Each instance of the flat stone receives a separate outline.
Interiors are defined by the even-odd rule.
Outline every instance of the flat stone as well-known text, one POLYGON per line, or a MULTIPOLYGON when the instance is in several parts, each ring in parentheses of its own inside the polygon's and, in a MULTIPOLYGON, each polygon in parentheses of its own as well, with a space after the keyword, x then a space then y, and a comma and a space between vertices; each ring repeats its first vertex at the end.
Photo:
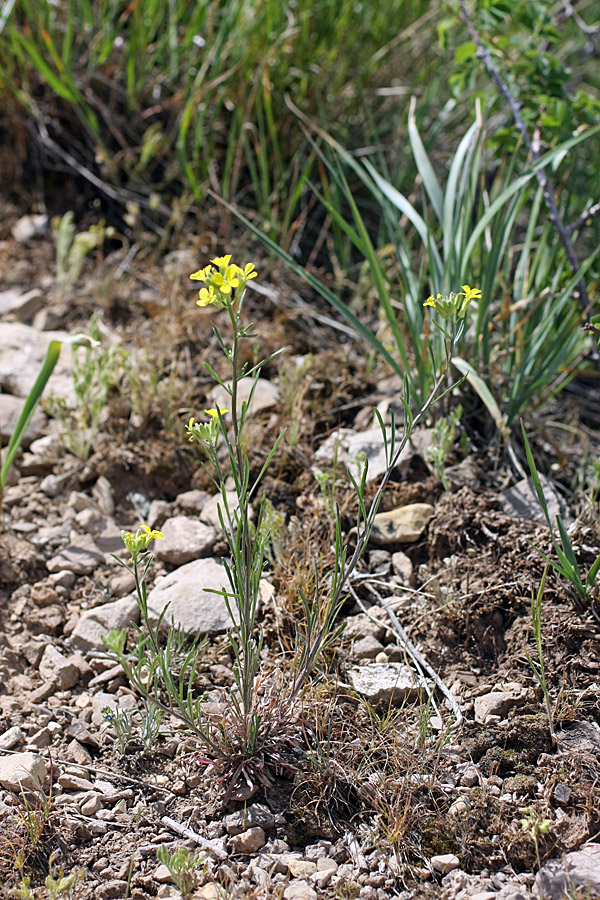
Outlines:
POLYGON ((290 883, 285 889, 283 894, 284 900, 315 900, 317 894, 313 887, 306 881, 302 880, 298 880, 290 883))
POLYGON ((547 862, 538 872, 535 879, 533 890, 534 895, 541 900, 563 900, 578 891, 584 895, 592 897, 600 895, 600 843, 591 842, 585 845, 577 851, 567 854, 562 860, 554 859, 547 862))
MULTIPOLYGON (((260 412, 274 408, 279 404, 280 391, 278 386, 267 379, 259 378, 248 410, 248 416, 255 415, 260 412)), ((242 404, 248 401, 254 380, 251 376, 241 379, 238 383, 237 412, 241 416, 242 404)), ((217 386, 211 393, 211 401, 214 407, 230 409, 231 404, 231 397, 221 386, 217 386)), ((227 423, 227 415, 224 419, 227 423)))
POLYGON ((0 759, 0 784, 7 790, 18 793, 22 790, 38 790, 43 787, 47 777, 47 767, 43 758, 33 752, 21 752, 0 759))
MULTIPOLYGON (((532 478, 524 478, 511 487, 499 493, 498 498, 505 514, 513 518, 543 522, 547 521, 534 489, 532 478)), ((551 522, 556 523, 556 516, 559 514, 568 527, 572 519, 567 508, 550 481, 540 474, 540 480, 546 500, 551 522)))
MULTIPOLYGON (((212 526, 221 532, 221 526, 219 514, 219 506, 223 509, 223 501, 220 493, 210 497, 203 506, 199 517, 201 521, 208 525, 212 526)), ((238 507, 238 499, 237 494, 233 491, 226 491, 226 498, 229 509, 232 516, 238 507)), ((226 520, 225 511, 223 510, 224 519, 226 520)), ((251 515, 253 519, 253 511, 250 509, 251 515)))
MULTIPOLYGON (((0 423, 2 444, 6 445, 10 440, 15 429, 23 408, 24 399, 5 393, 0 393, 0 423)), ((22 443, 22 447, 28 447, 39 438, 48 420, 38 405, 26 430, 22 443)))
POLYGON ((494 691, 475 698, 474 705, 474 713, 475 721, 484 723, 489 715, 498 716, 502 719, 506 717, 510 709, 523 703, 525 698, 521 692, 503 691, 494 691))
POLYGON ((200 513, 203 507, 210 497, 209 493, 202 490, 194 489, 182 493, 177 496, 175 500, 175 505, 185 513, 196 514, 200 513))
POLYGON ((394 662, 387 663, 370 663, 361 667, 352 669, 348 673, 348 680, 351 687, 371 704, 375 706, 392 703, 398 706, 407 699, 415 699, 425 687, 415 672, 405 664, 394 662))
POLYGON ((184 516, 176 516, 165 521, 162 526, 163 539, 155 543, 154 551, 157 559, 170 565, 181 566, 188 562, 209 556, 212 551, 216 538, 216 533, 214 528, 201 522, 196 518, 184 516))
POLYGON ((407 586, 411 586, 413 582, 413 567, 412 562, 408 556, 400 550, 392 554, 392 568, 400 583, 407 586))
MULTIPOLYGON (((359 433, 353 429, 342 428, 332 433, 329 437, 318 449, 315 454, 315 459, 331 462, 337 457, 338 463, 343 463, 356 479, 360 479, 364 465, 364 460, 368 460, 367 482, 382 477, 387 468, 384 443, 381 428, 377 426, 359 433)), ((407 474, 411 461, 415 455, 423 456, 423 447, 429 445, 431 430, 423 429, 412 436, 400 456, 394 471, 401 479, 407 474)), ((389 427, 385 433, 389 443, 391 434, 389 427)))
POLYGON ((172 622, 178 627, 187 632, 211 635, 226 632, 230 626, 231 621, 224 598, 214 593, 210 593, 208 589, 219 590, 230 585, 223 565, 211 558, 196 560, 178 568, 160 581, 148 594, 148 608, 150 620, 155 623, 168 602, 170 605, 165 617, 165 626, 172 622))
POLYGON ((170 883, 174 883, 174 879, 170 871, 166 865, 160 864, 155 870, 152 877, 156 881, 161 884, 170 883))
POLYGON ((383 646, 373 635, 366 635, 366 636, 354 642, 352 646, 352 654, 355 659, 368 659, 373 660, 384 650, 383 646))
MULTIPOLYGON (((63 340, 69 335, 65 332, 42 331, 24 324, 0 322, 0 389, 21 398, 27 398, 37 378, 51 340, 63 340)), ((49 380, 47 389, 58 395, 66 398, 70 404, 75 400, 73 382, 71 371, 71 357, 70 348, 66 347, 63 351, 49 380)))
POLYGON ((39 675, 46 681, 52 683, 56 690, 68 690, 76 685, 79 680, 80 674, 78 667, 71 662, 51 644, 47 644, 45 648, 39 664, 39 675))
POLYGON ((431 857, 430 862, 433 869, 440 874, 446 874, 460 867, 460 860, 453 854, 442 854, 431 857))
POLYGON ((223 823, 227 831, 230 836, 237 835, 251 827, 259 827, 267 830, 275 826, 275 817, 267 807, 261 804, 254 804, 243 809, 228 815, 224 818, 223 823))
POLYGON ((77 575, 90 574, 97 569, 100 564, 104 563, 104 555, 88 535, 77 535, 70 544, 60 551, 58 555, 49 560, 46 564, 49 572, 54 573, 64 570, 70 571, 77 575))
POLYGON ((12 317, 23 323, 27 323, 31 321, 37 312, 43 307, 44 301, 42 291, 36 288, 29 290, 25 290, 21 287, 14 287, 0 292, 0 316, 7 316, 12 317))
POLYGON ((13 726, 0 735, 0 750, 7 750, 13 748, 24 740, 24 734, 19 726, 13 726))
POLYGON ((288 863, 288 872, 295 878, 305 879, 309 877, 317 871, 317 864, 311 861, 300 859, 292 860, 288 863))
POLYGON ((92 649, 104 651, 105 647, 102 637, 114 629, 126 628, 132 623, 138 623, 140 614, 137 602, 134 597, 126 597, 86 611, 82 614, 71 636, 72 643, 80 649, 87 650, 92 649))
POLYGON ((265 845, 266 841, 266 836, 264 830, 259 826, 254 826, 238 834, 231 837, 231 845, 234 852, 246 855, 255 853, 265 845))
POLYGON ((371 534, 370 542, 377 545, 401 544, 414 542, 420 538, 434 513, 434 507, 426 503, 414 503, 385 512, 376 514, 371 534))

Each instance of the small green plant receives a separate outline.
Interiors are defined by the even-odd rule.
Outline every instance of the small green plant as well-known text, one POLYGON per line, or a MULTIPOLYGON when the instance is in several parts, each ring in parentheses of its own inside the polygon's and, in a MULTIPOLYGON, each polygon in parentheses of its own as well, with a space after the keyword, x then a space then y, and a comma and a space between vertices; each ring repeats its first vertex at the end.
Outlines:
POLYGON ((37 378, 29 394, 24 403, 23 408, 8 444, 0 471, 0 513, 2 505, 2 501, 10 469, 24 438, 28 426, 50 377, 58 361, 63 344, 69 344, 74 347, 91 348, 98 343, 89 335, 77 334, 61 340, 51 340, 45 358, 37 378))
POLYGON ((184 899, 185 900, 190 897, 198 882, 198 870, 205 862, 205 856, 198 852, 191 853, 186 846, 179 846, 173 852, 164 846, 157 849, 157 858, 159 862, 167 867, 184 899))
POLYGON ((543 693, 551 740, 552 744, 556 744, 553 721, 553 714, 547 682, 544 662, 541 630, 542 614, 542 606, 547 574, 549 566, 546 564, 537 593, 531 590, 531 616, 537 652, 537 662, 533 659, 527 650, 525 651, 528 663, 543 693))
POLYGON ((549 528, 552 542, 558 559, 558 563, 550 559, 543 553, 536 549, 549 565, 570 582, 575 599, 585 608, 591 610, 598 619, 598 613, 595 608, 598 596, 597 578, 600 571, 600 553, 596 558, 586 573, 581 571, 569 535, 560 515, 555 516, 558 533, 556 537, 542 486, 523 423, 521 427, 527 459, 532 478, 535 491, 549 528))
POLYGON ((448 415, 439 419, 435 425, 432 438, 433 442, 427 450, 427 459, 432 465, 435 472, 442 481, 445 490, 449 490, 449 483, 445 470, 447 457, 455 443, 462 413, 462 407, 458 406, 455 410, 451 410, 448 415))
POLYGON ((144 699, 144 711, 134 710, 113 709, 109 705, 101 710, 106 726, 113 729, 121 753, 125 754, 132 745, 136 746, 140 744, 145 752, 149 751, 158 737, 162 723, 165 717, 165 711, 161 709, 151 701, 144 699))
POLYGON ((58 299, 61 303, 74 287, 81 274, 86 256, 93 250, 101 247, 106 239, 114 236, 116 230, 111 227, 106 227, 103 222, 90 226, 89 230, 76 233, 73 212, 69 211, 60 218, 53 220, 53 227, 56 251, 56 267, 58 294, 58 299))
POLYGON ((65 398, 51 395, 44 405, 47 412, 61 423, 63 439, 66 448, 80 459, 87 459, 97 434, 102 413, 105 409, 110 390, 118 387, 123 370, 122 365, 125 351, 118 345, 102 349, 99 338, 101 337, 96 316, 92 316, 89 328, 94 342, 82 350, 74 349, 72 356, 72 371, 75 400, 74 406, 70 406, 65 398))
POLYGON ((540 843, 540 837, 548 833, 552 824, 551 820, 539 816, 537 812, 531 806, 523 809, 524 818, 521 819, 521 828, 530 835, 535 847, 536 858, 538 869, 541 868, 540 851, 539 853, 540 843))

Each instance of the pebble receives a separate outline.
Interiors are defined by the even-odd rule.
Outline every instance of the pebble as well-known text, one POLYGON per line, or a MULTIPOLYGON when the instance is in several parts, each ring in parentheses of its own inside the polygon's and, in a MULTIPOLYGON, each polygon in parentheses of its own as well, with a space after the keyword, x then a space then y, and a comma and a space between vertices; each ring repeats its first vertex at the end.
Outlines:
POLYGON ((266 836, 262 827, 254 826, 238 834, 232 836, 230 841, 232 849, 236 853, 247 855, 255 853, 265 845, 266 841, 266 836))
POLYGON ((431 857, 430 862, 434 871, 440 874, 444 875, 460 867, 460 860, 453 854, 442 854, 431 857))
MULTIPOLYGON (((272 381, 262 378, 255 379, 251 377, 245 377, 238 382, 237 411, 240 417, 243 403, 248 402, 254 383, 255 387, 248 409, 248 415, 251 416, 263 411, 271 409, 278 405, 280 393, 279 387, 272 381)), ((220 384, 211 391, 211 402, 214 407, 227 408, 231 401, 230 396, 220 384)), ((225 423, 229 418, 225 416, 225 423)))
POLYGON ((367 635, 354 643, 352 646, 352 654, 357 659, 375 659, 384 649, 382 644, 376 638, 371 635, 367 635))
POLYGON ((0 737, 0 750, 7 750, 13 748, 24 740, 24 735, 20 727, 15 725, 6 730, 0 737))
POLYGON ((99 564, 104 563, 104 555, 88 535, 76 535, 71 543, 64 548, 54 557, 47 562, 47 570, 52 573, 67 570, 77 575, 85 575, 90 574, 98 568, 99 564))
POLYGON ((511 708, 520 705, 525 701, 524 692, 520 690, 518 691, 494 691, 475 698, 474 705, 474 713, 475 721, 486 724, 489 716, 497 716, 501 719, 505 718, 511 708))
POLYGON ((79 680, 80 676, 80 672, 77 666, 70 661, 51 644, 48 644, 45 648, 39 664, 39 674, 45 681, 50 683, 54 690, 67 690, 75 686, 79 680))
POLYGON ((371 663, 348 671, 348 682, 352 688, 374 706, 392 703, 397 706, 409 699, 415 699, 423 688, 416 673, 404 663, 371 663))
POLYGON ((301 880, 297 880, 290 883, 285 889, 283 894, 284 900, 316 900, 317 894, 313 887, 308 882, 301 880))
POLYGON ((265 806, 261 804, 254 804, 244 809, 225 816, 223 823, 229 836, 237 835, 251 827, 257 826, 263 829, 269 829, 274 827, 275 819, 271 811, 265 806))
POLYGON ((434 507, 426 503, 414 503, 385 512, 379 513, 375 516, 373 527, 369 541, 375 544, 386 545, 402 543, 411 543, 417 541, 421 536, 434 513, 434 507))
POLYGON ((295 878, 305 879, 309 877, 314 873, 317 872, 317 864, 311 861, 300 859, 290 860, 288 867, 289 873, 295 878))

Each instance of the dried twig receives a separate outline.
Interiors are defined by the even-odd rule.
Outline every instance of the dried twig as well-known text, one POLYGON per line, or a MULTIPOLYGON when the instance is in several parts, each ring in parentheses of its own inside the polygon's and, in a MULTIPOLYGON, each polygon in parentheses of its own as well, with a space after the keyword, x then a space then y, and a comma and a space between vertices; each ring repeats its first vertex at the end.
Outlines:
MULTIPOLYGON (((508 104, 521 137, 534 163, 539 159, 540 154, 530 137, 518 104, 500 75, 470 16, 465 0, 459 0, 461 13, 471 36, 477 47, 477 55, 483 62, 488 74, 508 104)), ((564 248, 571 271, 576 274, 580 267, 568 230, 561 217, 554 198, 555 190, 544 169, 539 169, 535 174, 542 191, 544 201, 552 223, 556 228, 564 248)), ((580 294, 580 299, 587 322, 591 322, 592 308, 584 279, 580 277, 577 283, 580 294)), ((594 343, 592 355, 596 362, 600 362, 600 356, 594 343)))
POLYGON ((600 202, 596 202, 588 207, 571 223, 567 227, 568 234, 571 234, 576 231, 590 220, 600 215, 600 202))
POLYGON ((227 858, 228 854, 219 846, 215 842, 203 837, 196 832, 173 819, 165 815, 161 818, 161 822, 168 828, 180 836, 193 841, 197 845, 211 853, 216 859, 223 860, 227 858))

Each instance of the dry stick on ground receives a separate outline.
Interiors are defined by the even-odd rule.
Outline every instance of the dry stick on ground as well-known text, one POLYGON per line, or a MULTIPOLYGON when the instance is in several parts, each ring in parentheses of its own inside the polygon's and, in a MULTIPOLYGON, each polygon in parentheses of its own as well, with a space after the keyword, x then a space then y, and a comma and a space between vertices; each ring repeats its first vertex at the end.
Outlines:
MULTIPOLYGON (((517 102, 512 95, 508 87, 501 77, 468 12, 465 0, 459 0, 462 16, 477 47, 477 56, 482 60, 489 75, 508 104, 521 137, 534 163, 540 158, 539 152, 531 139, 517 102)), ((534 173, 542 190, 545 204, 548 210, 551 221, 556 228, 564 248, 571 270, 574 275, 579 271, 580 266, 567 228, 562 220, 554 199, 555 191, 543 168, 534 173)), ((587 322, 591 323, 592 309, 584 279, 580 277, 578 281, 581 302, 587 322)), ((600 369, 600 355, 594 341, 590 353, 600 369)))

